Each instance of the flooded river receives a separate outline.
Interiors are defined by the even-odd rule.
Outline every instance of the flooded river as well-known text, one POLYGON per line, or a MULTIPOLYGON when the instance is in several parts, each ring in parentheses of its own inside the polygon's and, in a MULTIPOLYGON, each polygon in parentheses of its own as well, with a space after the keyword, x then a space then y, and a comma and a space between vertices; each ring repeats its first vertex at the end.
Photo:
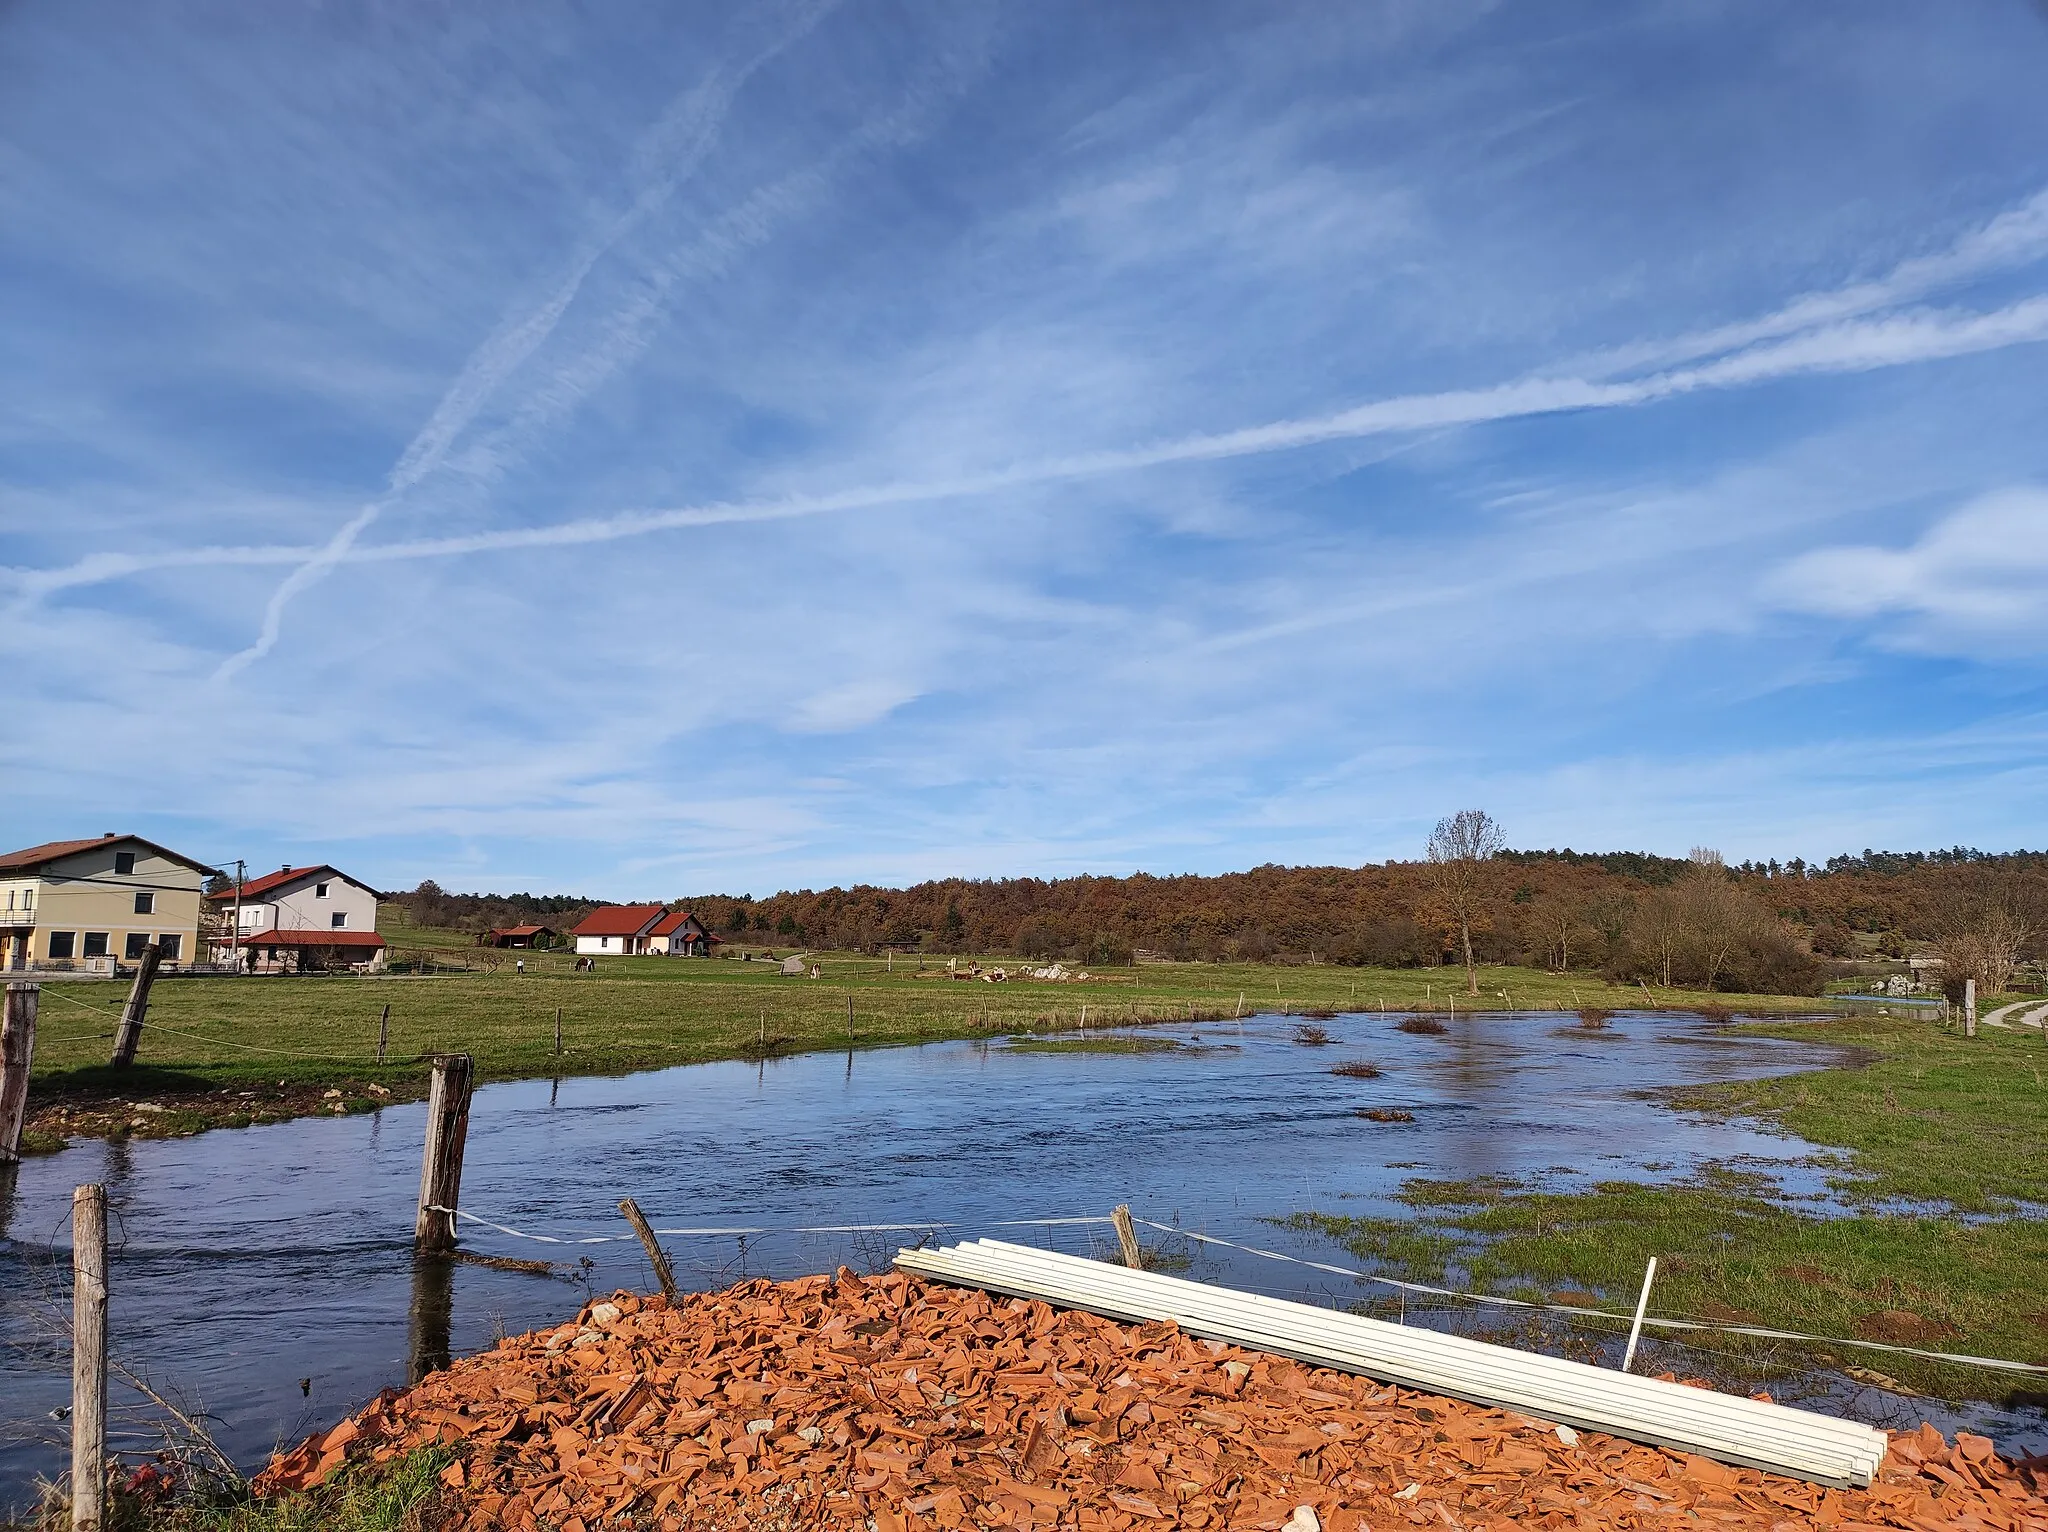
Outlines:
MULTIPOLYGON (((1175 1050, 1103 1054, 966 1042, 481 1087, 472 1110, 462 1201, 466 1210, 522 1232, 613 1242, 551 1247, 466 1223, 462 1242, 477 1253, 563 1262, 557 1279, 466 1265, 415 1270, 410 1249, 425 1111, 418 1105, 152 1142, 90 1143, 25 1163, 0 1211, 7 1337, 18 1348, 0 1372, 0 1415, 13 1429, 0 1454, 0 1504, 19 1504, 34 1475, 59 1471, 69 1359, 47 1322, 67 1310, 69 1200, 74 1184, 104 1182, 115 1218, 111 1324, 113 1355, 211 1415, 220 1443, 245 1466, 425 1364, 570 1315, 585 1293, 652 1283, 615 1205, 630 1194, 659 1228, 784 1230, 814 1225, 947 1225, 939 1239, 991 1234, 1083 1252, 1110 1245, 1104 1227, 1051 1221, 1100 1216, 1126 1201, 1140 1217, 1340 1263, 1332 1245, 1265 1222, 1304 1209, 1363 1214, 1399 1212, 1391 1196, 1409 1176, 1677 1177, 1705 1161, 1744 1157, 1776 1167, 1795 1190, 1819 1187, 1802 1142, 1682 1118, 1646 1094, 1658 1087, 1751 1077, 1834 1062, 1830 1049, 1742 1037, 1685 1017, 1622 1014, 1605 1036, 1573 1035, 1556 1014, 1454 1018, 1443 1036, 1408 1036, 1377 1014, 1326 1020, 1330 1046, 1296 1044, 1290 1017, 1153 1029, 1137 1035, 1179 1042, 1175 1050), (1352 1058, 1380 1065, 1379 1079, 1339 1078, 1330 1068, 1352 1058), (1356 1114, 1375 1107, 1412 1113, 1412 1122, 1370 1122, 1356 1114)), ((669 1236, 679 1282, 709 1288, 749 1275, 879 1266, 918 1233, 766 1233, 669 1236)), ((1345 1279, 1204 1245, 1190 1276, 1323 1302, 1354 1302, 1367 1291, 1345 1279)), ((1978 1414, 1977 1425, 2008 1439, 2026 1423, 1978 1414)))

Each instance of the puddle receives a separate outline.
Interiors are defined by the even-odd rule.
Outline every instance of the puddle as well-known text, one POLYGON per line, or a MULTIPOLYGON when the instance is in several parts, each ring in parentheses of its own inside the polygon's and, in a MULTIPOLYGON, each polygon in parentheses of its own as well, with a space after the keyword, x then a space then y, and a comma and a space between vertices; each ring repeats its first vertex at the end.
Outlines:
MULTIPOLYGON (((1400 1214, 1392 1195, 1406 1178, 1533 1177, 1560 1165, 1649 1178, 1682 1178, 1710 1159, 1770 1169, 1793 1194, 1825 1196, 1825 1172, 1803 1142, 1678 1116, 1652 1098, 1657 1089, 1828 1065, 1839 1051, 1777 1039, 1734 1038, 1687 1018, 1621 1013, 1598 1038, 1559 1037, 1556 1013, 1454 1018, 1442 1036, 1405 1035, 1377 1014, 1326 1019, 1328 1046, 1296 1045, 1290 1017, 1143 1030, 1180 1048, 1110 1053, 957 1042, 871 1052, 698 1065, 634 1075, 484 1086, 474 1100, 462 1197, 464 1208, 519 1230, 615 1242, 548 1247, 466 1225, 463 1244, 479 1254, 589 1262, 596 1291, 652 1283, 615 1205, 630 1194, 659 1228, 720 1229, 869 1224, 918 1225, 908 1233, 722 1234, 667 1237, 679 1282, 710 1288, 747 1276, 880 1266, 929 1226, 940 1239, 990 1234, 1082 1253, 1113 1248, 1107 1228, 1051 1220, 1102 1216, 1123 1201, 1142 1217, 1327 1261, 1330 1245, 1264 1222, 1306 1208, 1400 1214), (1378 1079, 1336 1077, 1331 1067, 1358 1059, 1380 1066, 1378 1079), (1369 1122, 1360 1109, 1410 1113, 1412 1122, 1369 1122), (1661 1047, 1678 1038, 1714 1040, 1715 1047, 1661 1047)), ((183 1140, 86 1144, 26 1163, 0 1213, 0 1311, 19 1352, 0 1371, 0 1415, 15 1431, 0 1447, 0 1505, 23 1502, 33 1475, 60 1472, 69 1363, 61 1341, 36 1347, 36 1316, 67 1309, 69 1195, 75 1183, 105 1182, 116 1221, 110 1321, 114 1354, 213 1415, 222 1445, 245 1466, 431 1360, 565 1317, 585 1285, 465 1264, 416 1272, 409 1253, 425 1110, 415 1103, 361 1116, 218 1131, 183 1140)), ((1363 1290, 1340 1278, 1201 1246, 1188 1275, 1312 1301, 1353 1304, 1363 1290)), ((2008 1441, 2017 1427, 1977 1414, 1971 1425, 2008 1441)))

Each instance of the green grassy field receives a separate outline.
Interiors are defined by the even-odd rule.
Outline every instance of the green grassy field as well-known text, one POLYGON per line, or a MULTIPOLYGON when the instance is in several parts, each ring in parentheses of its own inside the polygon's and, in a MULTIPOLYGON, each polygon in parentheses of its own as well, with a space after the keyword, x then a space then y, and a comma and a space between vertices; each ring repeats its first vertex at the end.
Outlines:
MULTIPOLYGON (((1730 1167, 1715 1168, 1684 1185, 1603 1182, 1589 1191, 1561 1191, 1511 1180, 1407 1183, 1410 1217, 1358 1219, 1304 1213, 1295 1224, 1323 1232, 1389 1274, 1438 1283, 1447 1278, 1510 1297, 1588 1296, 1607 1309, 1630 1308, 1649 1256, 1660 1259, 1651 1313, 1916 1345, 1925 1349, 2048 1364, 2048 1224, 2037 1213, 2048 1200, 2048 1159, 2038 1137, 2048 1099, 2048 1050, 2039 1034, 1986 1030, 1970 1041, 1927 1021, 1858 1016, 1745 1030, 1867 1049, 1865 1065, 1670 1093, 1677 1110, 1756 1119, 1841 1151, 1828 1171, 1836 1193, 1857 1206, 1852 1216, 1826 1217, 1776 1194, 1770 1182, 1730 1167)), ((1845 1347, 1833 1360, 1875 1369, 1928 1393, 1981 1399, 2048 1392, 2048 1381, 1845 1347)), ((1710 1343, 1720 1352, 1761 1356, 1768 1347, 1722 1336, 1710 1343)))
MULTIPOLYGON (((816 954, 821 977, 784 977, 770 961, 599 958, 595 972, 575 973, 569 954, 482 954, 465 934, 396 927, 385 931, 396 955, 437 954, 446 971, 373 976, 170 978, 156 984, 136 1069, 117 1073, 104 1067, 126 986, 105 982, 45 983, 32 1081, 31 1144, 44 1149, 78 1133, 158 1136, 318 1111, 358 1110, 423 1092, 428 1053, 470 1052, 483 1080, 622 1072, 713 1059, 1011 1033, 1067 1034, 1108 1025, 1228 1017, 1240 1012, 1667 1006, 1760 1012, 1812 1011, 1814 1001, 1613 987, 1596 979, 1511 968, 1482 968, 1476 999, 1457 970, 1368 970, 1320 966, 1148 965, 1095 971, 1084 981, 949 979, 943 959, 816 954), (381 1018, 389 1006, 388 1062, 375 1062, 381 1018), (554 1051, 558 1012, 563 1046, 554 1051)), ((1016 975, 1026 964, 992 959, 1016 975)))

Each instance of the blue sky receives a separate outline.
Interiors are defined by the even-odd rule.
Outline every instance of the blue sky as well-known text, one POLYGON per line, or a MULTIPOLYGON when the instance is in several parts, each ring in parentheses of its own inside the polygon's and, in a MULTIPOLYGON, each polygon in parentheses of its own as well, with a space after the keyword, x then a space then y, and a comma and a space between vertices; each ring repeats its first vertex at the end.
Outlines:
POLYGON ((133 828, 212 860, 334 860, 372 881, 651 897, 939 876, 1194 870, 1410 857, 1441 813, 1486 806, 1518 844, 1809 857, 1872 846, 2040 844, 2048 799, 2048 10, 2032 4, 1008 5, 807 0, 746 6, 124 6, 27 0, 0 11, 0 766, 9 843, 133 828))

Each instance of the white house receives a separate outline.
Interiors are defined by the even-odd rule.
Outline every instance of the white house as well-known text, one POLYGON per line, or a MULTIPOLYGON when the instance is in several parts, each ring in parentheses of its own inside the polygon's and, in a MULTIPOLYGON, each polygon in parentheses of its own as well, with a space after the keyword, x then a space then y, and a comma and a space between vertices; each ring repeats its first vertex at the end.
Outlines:
POLYGON ((573 930, 578 955, 634 956, 639 955, 708 956, 710 946, 719 941, 688 911, 669 911, 661 904, 603 906, 593 911, 573 930))
POLYGON ((230 934, 216 942, 216 961, 231 962, 259 971, 296 970, 324 962, 374 963, 380 959, 385 942, 376 930, 378 907, 377 891, 327 864, 282 869, 211 895, 230 934))

